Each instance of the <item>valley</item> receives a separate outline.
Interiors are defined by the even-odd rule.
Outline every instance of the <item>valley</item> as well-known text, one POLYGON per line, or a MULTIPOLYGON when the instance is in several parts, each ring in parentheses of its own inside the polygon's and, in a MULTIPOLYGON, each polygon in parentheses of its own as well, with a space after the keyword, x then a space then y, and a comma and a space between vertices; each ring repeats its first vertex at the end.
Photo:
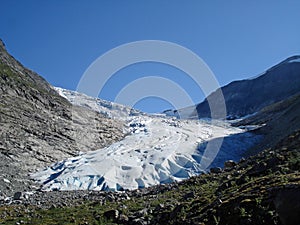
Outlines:
MULTIPOLYGON (((182 109, 168 110, 163 113, 149 114, 119 104, 88 96, 79 92, 54 87, 36 73, 26 68, 8 53, 2 40, 0 46, 0 171, 0 224, 187 224, 254 224, 295 225, 300 211, 299 201, 300 179, 299 172, 300 168, 299 139, 300 121, 299 117, 300 65, 299 56, 293 56, 272 67, 257 77, 235 82, 221 88, 224 93, 228 113, 226 118, 211 119, 206 98, 202 103, 182 109)), ((214 92, 208 98, 214 99, 214 92)))
POLYGON ((68 99, 81 106, 92 107, 103 114, 112 115, 116 118, 122 118, 126 125, 126 137, 122 140, 102 149, 81 154, 73 158, 67 159, 52 165, 48 168, 31 175, 42 185, 44 190, 102 190, 107 191, 130 190, 147 187, 154 185, 179 181, 199 174, 208 171, 211 166, 220 167, 228 160, 239 160, 245 151, 259 141, 260 137, 250 133, 245 129, 231 127, 227 121, 195 120, 179 120, 173 117, 167 117, 163 115, 149 115, 142 113, 130 115, 131 111, 127 110, 128 116, 124 114, 126 107, 121 105, 105 108, 99 99, 93 99, 85 95, 65 90, 58 89, 68 99))

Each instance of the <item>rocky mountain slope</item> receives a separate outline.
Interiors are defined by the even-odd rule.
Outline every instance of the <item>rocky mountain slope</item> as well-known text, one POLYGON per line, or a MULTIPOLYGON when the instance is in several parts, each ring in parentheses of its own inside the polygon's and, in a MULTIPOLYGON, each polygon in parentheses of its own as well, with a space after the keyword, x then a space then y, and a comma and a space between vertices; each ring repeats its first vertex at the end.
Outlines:
POLYGON ((27 190, 31 189, 32 182, 29 181, 28 173, 33 172, 37 169, 68 157, 77 155, 79 151, 83 152, 89 150, 101 148, 123 138, 123 122, 119 122, 108 118, 92 110, 82 107, 72 105, 66 99, 62 97, 41 77, 32 71, 25 68, 16 60, 8 54, 2 41, 0 41, 0 149, 0 189, 2 193, 11 194, 16 191, 27 190))
POLYGON ((235 126, 246 126, 250 124, 255 125, 262 126, 254 132, 257 134, 263 135, 263 138, 260 143, 253 148, 249 149, 248 153, 246 155, 252 155, 256 153, 265 148, 272 147, 280 140, 286 137, 295 131, 300 129, 300 94, 297 94, 287 99, 279 102, 278 102, 263 108, 257 113, 240 121, 233 124, 235 126))
MULTIPOLYGON (((300 56, 292 56, 269 69, 259 76, 249 79, 231 82, 231 83, 221 88, 223 93, 226 105, 228 118, 237 118, 252 114, 271 104, 284 100, 300 92, 300 56)), ((185 111, 189 112, 191 118, 198 117, 198 118, 209 117, 211 116, 211 114, 207 99, 210 99, 211 102, 218 102, 219 95, 217 93, 221 90, 217 90, 208 96, 206 100, 199 104, 194 108, 179 109, 180 113, 186 115, 185 111)), ((218 111, 213 113, 219 115, 218 111)))

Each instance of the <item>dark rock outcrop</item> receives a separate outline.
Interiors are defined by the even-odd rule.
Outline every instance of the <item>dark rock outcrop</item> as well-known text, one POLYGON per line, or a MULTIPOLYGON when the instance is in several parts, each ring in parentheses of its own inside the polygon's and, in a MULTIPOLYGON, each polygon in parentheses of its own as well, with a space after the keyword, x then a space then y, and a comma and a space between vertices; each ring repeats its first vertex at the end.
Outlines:
MULTIPOLYGON (((267 106, 286 99, 300 92, 300 56, 294 56, 287 59, 275 66, 269 69, 263 74, 255 78, 231 82, 231 83, 221 88, 224 95, 228 118, 233 118, 240 117, 257 112, 267 106)), ((207 117, 211 117, 211 113, 207 99, 196 106, 197 112, 199 118, 207 117)), ((212 103, 220 101, 218 93, 219 89, 207 97, 212 103)), ((218 115, 218 111, 213 113, 218 115)))

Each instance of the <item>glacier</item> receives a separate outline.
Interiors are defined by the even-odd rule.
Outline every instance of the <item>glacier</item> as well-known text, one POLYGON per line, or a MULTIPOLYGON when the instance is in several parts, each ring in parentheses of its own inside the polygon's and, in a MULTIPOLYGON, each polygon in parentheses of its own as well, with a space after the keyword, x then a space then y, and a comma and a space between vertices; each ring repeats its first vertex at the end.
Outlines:
POLYGON ((130 190, 183 180, 207 171, 212 166, 222 166, 226 160, 232 159, 238 161, 244 152, 260 140, 260 136, 250 133, 244 128, 232 127, 227 121, 195 120, 179 119, 158 114, 150 115, 122 105, 87 96, 83 94, 59 88, 55 89, 72 103, 90 108, 99 112, 109 117, 123 120, 126 125, 126 137, 122 140, 102 149, 85 153, 81 153, 77 156, 56 163, 31 175, 33 179, 41 184, 43 190, 91 190, 114 191, 130 190), (207 148, 209 145, 216 146, 214 150, 207 148), (218 143, 223 143, 219 147, 218 143))

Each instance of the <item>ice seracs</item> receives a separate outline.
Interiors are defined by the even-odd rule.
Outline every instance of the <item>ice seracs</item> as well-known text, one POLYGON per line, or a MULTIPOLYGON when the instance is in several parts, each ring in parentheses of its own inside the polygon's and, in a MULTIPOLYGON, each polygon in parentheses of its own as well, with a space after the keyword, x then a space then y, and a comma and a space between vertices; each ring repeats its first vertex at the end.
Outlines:
POLYGON ((222 164, 229 159, 239 159, 242 153, 258 139, 252 134, 246 133, 243 129, 231 127, 227 122, 221 121, 214 122, 207 120, 179 120, 175 118, 169 117, 150 115, 139 113, 134 115, 130 113, 131 109, 120 105, 113 109, 99 104, 99 99, 93 106, 93 98, 74 92, 59 89, 57 90, 72 102, 72 98, 76 95, 77 103, 87 105, 95 110, 101 110, 112 116, 119 117, 118 112, 127 125, 127 130, 128 134, 124 139, 105 148, 83 154, 57 163, 41 171, 32 175, 32 177, 42 184, 44 190, 120 190, 141 188, 163 183, 182 180, 207 170, 211 165, 222 164), (225 142, 216 152, 208 153, 206 148, 209 144, 224 138, 225 142), (233 147, 237 150, 232 151, 233 147))

